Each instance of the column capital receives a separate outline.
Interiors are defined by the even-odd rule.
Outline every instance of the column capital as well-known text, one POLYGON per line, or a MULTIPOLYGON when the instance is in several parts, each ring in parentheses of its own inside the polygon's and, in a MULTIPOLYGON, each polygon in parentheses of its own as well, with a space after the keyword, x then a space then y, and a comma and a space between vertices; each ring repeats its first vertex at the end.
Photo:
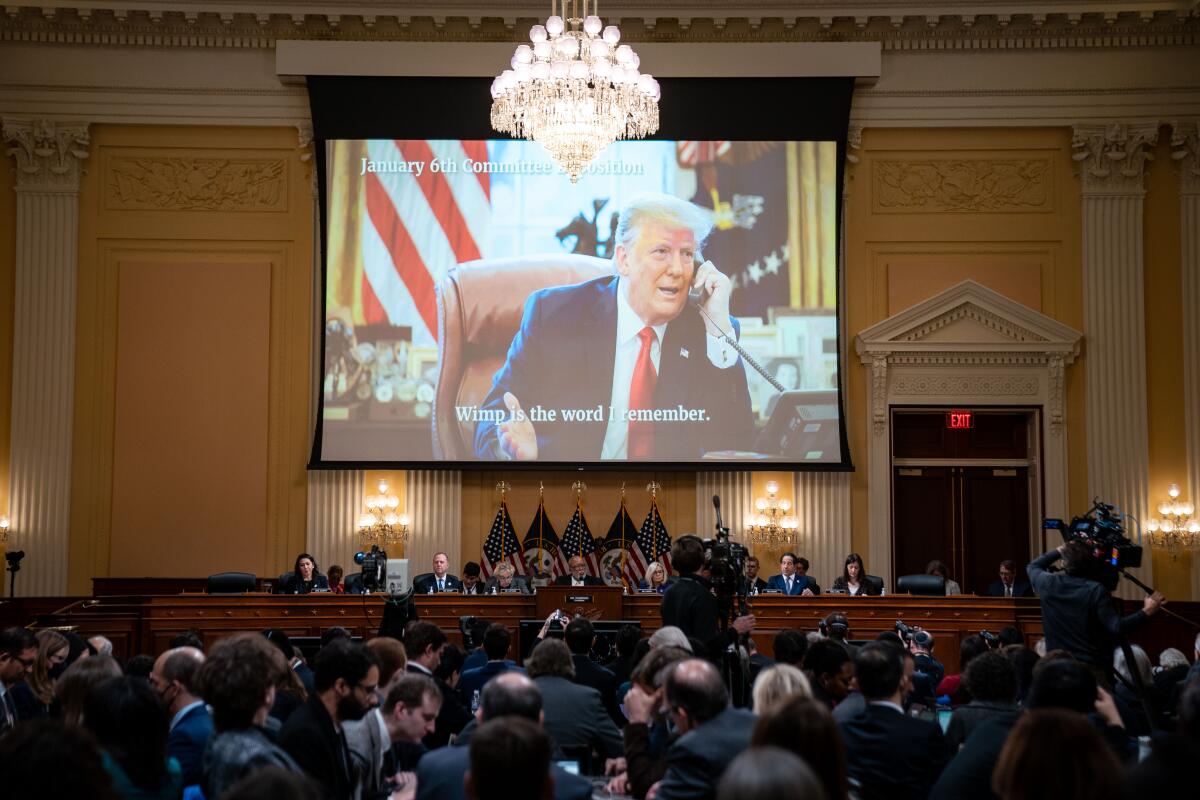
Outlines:
POLYGON ((1180 194, 1200 194, 1200 123, 1195 122, 1181 123, 1176 122, 1171 124, 1171 158, 1177 163, 1179 170, 1180 194))
POLYGON ((2 124, 3 141, 7 144, 7 154, 16 158, 17 190, 50 191, 79 191, 82 163, 89 155, 90 140, 87 123, 60 123, 42 119, 36 120, 5 118, 2 124))
POLYGON ((1080 175, 1085 195, 1142 194, 1144 190, 1145 163, 1153 158, 1151 150, 1157 142, 1158 122, 1132 124, 1078 125, 1073 128, 1072 146, 1074 150, 1073 158, 1080 166, 1080 175))

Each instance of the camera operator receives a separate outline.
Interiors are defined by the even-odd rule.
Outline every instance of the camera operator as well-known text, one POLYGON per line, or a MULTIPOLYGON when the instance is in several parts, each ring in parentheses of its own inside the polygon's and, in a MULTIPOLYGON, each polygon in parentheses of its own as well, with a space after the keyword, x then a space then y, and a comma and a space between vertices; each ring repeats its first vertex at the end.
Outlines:
POLYGON ((914 658, 913 691, 912 699, 932 708, 936 703, 936 688, 945 676, 945 666, 932 655, 935 643, 934 636, 926 630, 914 630, 906 642, 914 658))
POLYGON ((1105 687, 1110 685, 1111 655, 1117 638, 1142 624, 1165 603, 1164 595, 1156 591, 1145 598, 1142 609, 1123 617, 1115 612, 1113 599, 1099 581, 1101 562, 1087 545, 1079 541, 1071 541, 1041 556, 1028 565, 1027 570, 1030 580, 1040 599, 1047 650, 1064 649, 1088 666, 1105 687), (1061 557, 1066 571, 1051 573, 1048 568, 1061 557))
POLYGON ((671 554, 672 564, 679 573, 677 583, 663 596, 661 611, 663 626, 677 626, 687 636, 705 643, 710 657, 718 658, 727 645, 733 643, 738 635, 752 632, 756 621, 752 615, 738 616, 724 631, 710 581, 699 574, 704 565, 704 547, 701 538, 689 534, 677 538, 673 545, 671 554))

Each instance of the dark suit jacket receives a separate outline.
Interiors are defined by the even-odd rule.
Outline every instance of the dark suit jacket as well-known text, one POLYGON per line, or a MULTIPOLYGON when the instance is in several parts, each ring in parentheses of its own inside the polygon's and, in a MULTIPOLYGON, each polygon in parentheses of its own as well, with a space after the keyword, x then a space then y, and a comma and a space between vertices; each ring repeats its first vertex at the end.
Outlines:
MULTIPOLYGON (((444 748, 426 753, 417 765, 417 800, 465 800, 464 776, 470 769, 469 747, 464 745, 444 748)), ((590 800, 592 793, 591 782, 583 778, 566 772, 553 764, 551 770, 555 783, 555 800, 590 800)))
POLYGON ((274 587, 274 593, 281 594, 305 594, 315 591, 330 591, 327 576, 315 571, 310 587, 305 584, 296 573, 290 571, 281 575, 274 587))
MULTIPOLYGON (((429 572, 417 576, 413 581, 414 594, 428 594, 437 592, 436 579, 433 573, 429 572)), ((461 592, 462 588, 461 580, 457 576, 447 573, 444 578, 445 592, 449 593, 452 592, 456 593, 461 592)))
MULTIPOLYGON (((1033 597, 1033 592, 1030 583, 1024 580, 1014 579, 1012 597, 1033 597)), ((995 597, 1005 597, 1005 592, 1003 582, 998 580, 991 583, 988 587, 986 592, 986 596, 995 597)))
POLYGON ((778 574, 770 577, 767 583, 769 589, 778 590, 783 593, 798 596, 802 594, 805 588, 810 589, 814 595, 820 594, 820 588, 816 581, 810 576, 793 576, 792 589, 790 593, 786 591, 786 582, 783 574, 778 574))
POLYGON ((167 741, 167 755, 176 759, 181 767, 184 786, 201 783, 203 776, 203 756, 209 740, 213 733, 213 725, 211 717, 205 705, 201 704, 190 709, 170 731, 167 741))
POLYGON ((490 679, 504 672, 512 670, 523 672, 521 668, 516 666, 515 662, 507 660, 499 661, 486 661, 482 666, 461 672, 459 681, 455 688, 462 700, 464 705, 469 708, 472 704, 472 696, 475 691, 481 691, 490 679))
MULTIPOLYGON (((450 735, 459 733, 472 718, 470 711, 462 702, 457 692, 442 680, 434 676, 434 680, 442 694, 442 702, 436 722, 434 731, 423 739, 423 744, 431 749, 447 746, 450 735)), ((410 662, 406 667, 406 672, 429 676, 410 662)))
POLYGON ((746 585, 746 590, 747 594, 761 593, 768 588, 768 582, 764 580, 760 577, 756 577, 752 583, 748 579, 744 578, 743 581, 746 585))
POLYGON ((314 781, 323 798, 351 798, 356 778, 350 771, 353 767, 352 757, 335 728, 333 721, 318 696, 314 694, 285 721, 279 737, 279 744, 314 781))
POLYGON ((859 797, 863 800, 924 800, 951 755, 939 724, 911 718, 891 707, 868 704, 863 712, 839 724, 846 747, 848 775, 860 783, 859 797))
POLYGON ((541 692, 545 717, 544 727, 556 745, 563 750, 590 746, 607 758, 621 757, 623 751, 621 734, 605 708, 599 692, 594 688, 574 683, 564 677, 542 676, 534 680, 541 692))
MULTIPOLYGON (((507 411, 502 395, 512 391, 526 412, 538 404, 547 409, 606 409, 612 395, 617 325, 617 276, 536 291, 526 302, 520 328, 481 408, 488 411, 507 411)), ((696 460, 709 450, 750 449, 754 432, 745 372, 738 363, 721 370, 709 362, 704 322, 696 308, 687 305, 665 330, 655 391, 656 408, 704 409, 708 420, 660 423, 655 427, 654 458, 660 460, 696 460)), ((537 422, 538 460, 571 462, 600 458, 607 425, 607 411, 601 420, 588 422, 562 420, 537 422)), ((474 445, 477 458, 497 459, 496 422, 478 422, 474 445)))
POLYGON ((620 711, 615 697, 617 686, 615 675, 608 669, 592 661, 585 655, 572 655, 576 675, 575 683, 585 686, 590 686, 599 692, 603 704, 614 724, 621 726, 625 724, 625 717, 620 711))
MULTIPOLYGON (((606 584, 600 579, 590 575, 584 575, 584 582, 585 586, 605 586, 606 584)), ((562 575, 555 579, 554 585, 559 586, 570 586, 572 579, 570 575, 562 575)))
POLYGON ((961 798, 973 798, 983 800, 996 797, 991 788, 991 778, 1000 754, 1011 731, 1018 719, 1018 714, 997 716, 980 724, 949 762, 929 793, 930 800, 957 800, 961 798))
POLYGON ((667 750, 667 768, 656 796, 662 800, 689 800, 715 797, 718 780, 731 761, 748 747, 757 717, 749 711, 730 707, 713 719, 679 737, 667 750))
POLYGON ((484 581, 480 578, 472 587, 468 588, 464 585, 461 590, 463 594, 474 595, 480 595, 484 594, 484 581))
MULTIPOLYGON (((877 576, 867 575, 863 575, 860 581, 861 588, 858 596, 878 596, 882 594, 883 580, 877 576)), ((848 593, 848 585, 843 577, 838 577, 834 581, 830 588, 831 591, 838 591, 848 593)))

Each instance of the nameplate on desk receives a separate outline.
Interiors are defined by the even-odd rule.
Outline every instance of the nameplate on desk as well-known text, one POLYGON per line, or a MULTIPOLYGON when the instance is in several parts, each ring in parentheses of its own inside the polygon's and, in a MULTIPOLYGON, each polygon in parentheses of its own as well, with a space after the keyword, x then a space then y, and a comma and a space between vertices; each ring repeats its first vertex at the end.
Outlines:
POLYGON ((587 594, 567 594, 564 599, 565 602, 574 603, 594 603, 595 599, 593 595, 587 594))
POLYGON ((776 589, 772 589, 768 588, 761 591, 760 594, 783 594, 782 590, 776 589))
POLYGON ((522 593, 522 590, 518 588, 505 588, 500 590, 502 594, 517 594, 522 593))

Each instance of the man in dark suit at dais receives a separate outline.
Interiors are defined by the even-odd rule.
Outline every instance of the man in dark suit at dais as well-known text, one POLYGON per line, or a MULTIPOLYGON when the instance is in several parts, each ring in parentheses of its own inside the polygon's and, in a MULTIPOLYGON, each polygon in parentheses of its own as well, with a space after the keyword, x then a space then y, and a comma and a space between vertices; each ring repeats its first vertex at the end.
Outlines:
POLYGON ((754 428, 746 377, 739 356, 720 336, 737 337, 739 328, 729 313, 732 283, 711 261, 700 262, 700 248, 714 225, 709 211, 670 195, 655 194, 638 197, 621 212, 616 232, 615 275, 535 292, 526 302, 521 325, 482 405, 475 435, 475 454, 482 459, 564 461, 593 460, 697 460, 707 451, 751 448, 754 428), (698 289, 700 300, 689 304, 690 289, 698 289))

